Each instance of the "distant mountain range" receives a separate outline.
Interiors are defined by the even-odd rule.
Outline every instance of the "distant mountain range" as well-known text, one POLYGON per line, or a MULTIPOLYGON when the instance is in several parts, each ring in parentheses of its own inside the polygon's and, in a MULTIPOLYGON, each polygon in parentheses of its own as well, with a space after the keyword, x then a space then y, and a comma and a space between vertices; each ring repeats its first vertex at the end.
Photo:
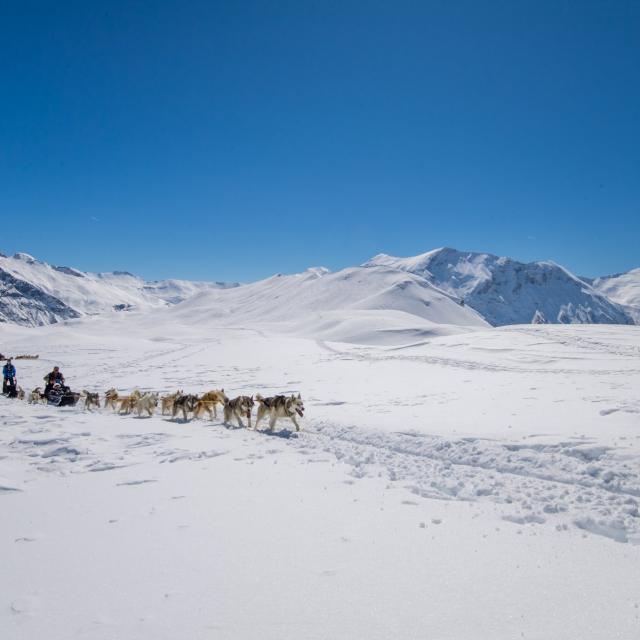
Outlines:
POLYGON ((18 253, 11 257, 0 254, 0 322, 9 322, 29 326, 49 324, 84 316, 111 312, 137 310, 143 311, 177 304, 199 292, 215 289, 237 286, 233 284, 176 280, 146 281, 128 272, 88 273, 64 266, 53 266, 40 261, 27 253, 18 253))
POLYGON ((304 325, 312 332, 314 326, 324 337, 366 334, 369 324, 377 331, 447 332, 447 327, 472 327, 536 323, 602 323, 629 324, 640 323, 640 270, 594 279, 580 278, 553 262, 524 263, 505 257, 442 248, 413 257, 401 258, 380 254, 363 264, 333 273, 320 267, 299 274, 279 276, 249 284, 174 280, 148 281, 126 272, 86 273, 70 267, 49 265, 23 252, 10 257, 0 254, 0 321, 29 326, 49 324, 91 315, 128 312, 146 312, 176 306, 175 321, 202 322, 222 318, 231 323, 244 321, 304 325))
MULTIPOLYGON (((604 277, 591 282, 576 276, 560 265, 550 262, 523 263, 512 259, 484 253, 464 252, 449 248, 441 248, 414 257, 399 258, 381 254, 368 261, 364 266, 377 266, 382 265, 415 274, 452 295, 457 296, 477 311, 493 326, 537 322, 560 323, 597 323, 634 324, 634 310, 629 298, 607 295, 604 277)), ((640 286, 640 270, 626 274, 640 286)), ((612 283, 609 291, 620 291, 612 283)))

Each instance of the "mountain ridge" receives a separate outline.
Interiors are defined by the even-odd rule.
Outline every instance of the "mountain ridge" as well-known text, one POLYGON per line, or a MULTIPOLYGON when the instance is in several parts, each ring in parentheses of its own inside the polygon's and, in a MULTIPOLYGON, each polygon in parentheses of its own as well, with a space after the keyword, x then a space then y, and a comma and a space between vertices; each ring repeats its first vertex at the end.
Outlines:
POLYGON ((38 326, 93 315, 116 311, 147 310, 177 304, 202 290, 237 286, 237 283, 196 282, 176 279, 148 281, 124 271, 94 273, 81 271, 72 267, 51 265, 25 252, 19 252, 10 257, 0 253, 0 322, 11 322, 28 326, 38 326))
POLYGON ((323 267, 312 267, 299 274, 285 275, 280 274, 249 284, 206 282, 173 279, 148 281, 126 271, 94 273, 81 271, 72 267, 50 265, 25 252, 20 252, 11 257, 0 254, 0 321, 35 326, 95 315, 126 311, 143 312, 183 305, 207 317, 197 306, 198 299, 209 300, 211 316, 228 314, 230 318, 272 321, 301 321, 302 309, 306 314, 328 313, 341 318, 335 322, 350 323, 346 315, 353 313, 360 317, 358 331, 364 331, 363 323, 369 318, 380 324, 378 311, 403 314, 399 325, 407 327, 412 316, 417 323, 469 326, 541 323, 603 323, 626 324, 640 323, 640 269, 596 279, 580 278, 561 265, 549 260, 526 263, 488 253, 460 251, 450 247, 442 247, 413 256, 402 258, 380 253, 361 265, 332 272, 323 267), (281 301, 289 297, 296 313, 287 312, 281 301), (286 294, 277 293, 286 282, 286 294), (242 292, 229 294, 223 292, 238 289, 242 292))
POLYGON ((381 254, 364 263, 365 267, 384 265, 419 275, 450 294, 460 297, 464 302, 478 311, 493 326, 530 323, 535 319, 539 322, 542 317, 549 323, 597 323, 634 324, 634 317, 630 310, 613 301, 561 265, 549 260, 525 263, 506 257, 500 257, 490 253, 464 252, 446 246, 419 255, 402 258, 381 254))

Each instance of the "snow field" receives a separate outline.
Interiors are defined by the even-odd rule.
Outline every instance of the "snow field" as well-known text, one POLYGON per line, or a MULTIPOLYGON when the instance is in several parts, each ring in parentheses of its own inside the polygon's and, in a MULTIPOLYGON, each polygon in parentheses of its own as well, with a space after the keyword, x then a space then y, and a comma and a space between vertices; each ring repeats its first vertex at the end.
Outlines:
POLYGON ((640 332, 634 327, 511 327, 439 337, 402 347, 351 345, 272 335, 258 325, 241 329, 162 322, 157 315, 111 321, 98 318, 37 329, 3 328, 3 351, 40 353, 39 361, 18 361, 19 383, 29 391, 53 364, 59 364, 73 388, 174 391, 178 387, 200 392, 222 386, 228 394, 301 392, 306 408, 303 432, 295 434, 287 422, 279 422, 274 434, 224 428, 219 421, 177 421, 30 405, 0 398, 0 498, 5 516, 0 525, 6 580, 0 581, 0 636, 11 638, 294 638, 604 638, 636 638, 640 623, 640 532, 638 510, 640 495, 640 332))

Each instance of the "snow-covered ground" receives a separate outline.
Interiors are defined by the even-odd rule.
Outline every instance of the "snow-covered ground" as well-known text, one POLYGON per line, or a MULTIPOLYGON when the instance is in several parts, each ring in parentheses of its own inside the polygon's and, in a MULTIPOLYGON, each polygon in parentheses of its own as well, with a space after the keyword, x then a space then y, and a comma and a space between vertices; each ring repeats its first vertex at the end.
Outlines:
MULTIPOLYGON (((640 327, 607 325, 480 327, 453 335, 435 335, 411 344, 348 344, 293 336, 290 326, 276 334, 272 324, 226 322, 230 317, 197 317, 198 297, 191 307, 91 318, 40 328, 2 326, 0 350, 6 353, 39 353, 38 361, 17 361, 20 384, 29 391, 54 364, 59 364, 73 388, 104 391, 107 387, 198 391, 224 386, 227 394, 301 392, 306 406, 304 430, 298 434, 282 422, 273 434, 226 428, 218 421, 173 422, 166 417, 141 418, 32 405, 0 398, 0 639, 331 638, 569 639, 638 638, 640 627, 640 327)), ((357 304, 352 317, 376 310, 357 304)), ((386 325, 396 321, 384 311, 386 325)))

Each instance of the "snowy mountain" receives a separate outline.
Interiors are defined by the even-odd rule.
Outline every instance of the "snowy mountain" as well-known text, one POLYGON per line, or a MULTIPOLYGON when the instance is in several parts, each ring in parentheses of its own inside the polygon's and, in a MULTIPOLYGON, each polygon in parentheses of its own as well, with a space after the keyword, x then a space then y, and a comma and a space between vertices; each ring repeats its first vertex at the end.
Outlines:
POLYGON ((394 343, 404 339, 462 332, 466 328, 489 326, 476 311, 460 304, 459 300, 440 290, 419 276, 386 267, 367 268, 352 267, 333 273, 321 268, 313 268, 299 274, 278 275, 233 289, 209 291, 196 296, 168 312, 175 322, 196 326, 207 324, 273 326, 301 335, 338 341, 362 343, 394 343))
POLYGON ((87 273, 66 266, 53 266, 40 261, 27 253, 18 253, 11 257, 0 254, 0 322, 12 322, 28 326, 49 324, 69 319, 115 311, 152 309, 176 304, 202 291, 237 286, 233 284, 169 280, 148 282, 127 272, 87 273))
POLYGON ((590 282, 594 289, 611 300, 621 305, 624 305, 630 308, 630 313, 634 316, 636 323, 640 324, 640 268, 624 273, 597 278, 590 282))
POLYGON ((442 248, 413 257, 401 258, 380 254, 365 263, 365 267, 382 266, 402 270, 419 276, 448 293, 459 298, 482 315, 493 326, 530 323, 598 323, 633 324, 634 320, 628 309, 605 296, 602 292, 553 262, 540 262, 524 263, 508 258, 484 253, 464 252, 449 248, 442 248))
POLYGON ((87 273, 65 266, 51 266, 23 252, 10 257, 0 254, 0 321, 32 326, 48 324, 84 316, 135 310, 140 312, 174 308, 173 315, 176 322, 279 324, 281 329, 307 336, 357 342, 388 342, 456 332, 466 328, 490 325, 562 323, 598 323, 631 324, 640 321, 640 269, 625 274, 592 280, 577 277, 554 262, 523 263, 509 258, 444 248, 404 259, 380 254, 360 267, 350 267, 334 273, 320 267, 291 275, 279 275, 246 285, 176 280, 148 281, 127 272, 87 273))

